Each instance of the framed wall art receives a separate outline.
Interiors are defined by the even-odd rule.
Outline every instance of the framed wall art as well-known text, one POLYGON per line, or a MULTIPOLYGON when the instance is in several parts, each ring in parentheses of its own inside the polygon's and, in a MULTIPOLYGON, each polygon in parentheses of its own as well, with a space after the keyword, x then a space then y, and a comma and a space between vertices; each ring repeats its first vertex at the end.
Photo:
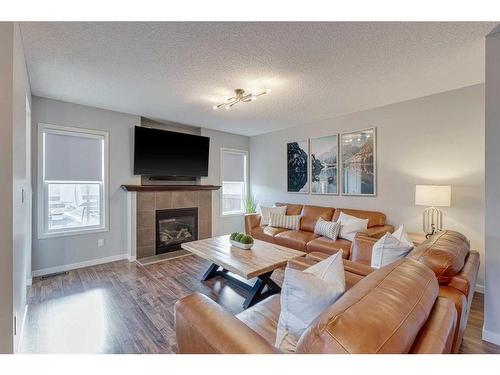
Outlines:
POLYGON ((309 193, 309 175, 308 171, 309 163, 308 157, 309 151, 309 144, 308 140, 304 140, 300 141, 287 143, 287 192, 292 193, 309 193))
POLYGON ((340 147, 342 172, 342 186, 341 191, 343 195, 376 196, 376 128, 370 128, 349 133, 342 133, 340 141, 340 147))
POLYGON ((338 170, 339 166, 338 161, 339 152, 338 141, 338 134, 310 139, 310 172, 311 194, 333 194, 335 195, 339 193, 338 178, 338 170))

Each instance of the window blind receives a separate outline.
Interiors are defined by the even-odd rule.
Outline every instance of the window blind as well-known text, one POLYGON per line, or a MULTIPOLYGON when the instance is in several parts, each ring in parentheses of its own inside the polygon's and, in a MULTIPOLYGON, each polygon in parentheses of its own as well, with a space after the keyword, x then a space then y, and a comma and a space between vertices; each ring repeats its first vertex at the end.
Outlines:
POLYGON ((79 135, 75 133, 71 133, 44 131, 44 180, 49 181, 103 181, 103 161, 104 137, 94 135, 90 136, 85 134, 79 135))

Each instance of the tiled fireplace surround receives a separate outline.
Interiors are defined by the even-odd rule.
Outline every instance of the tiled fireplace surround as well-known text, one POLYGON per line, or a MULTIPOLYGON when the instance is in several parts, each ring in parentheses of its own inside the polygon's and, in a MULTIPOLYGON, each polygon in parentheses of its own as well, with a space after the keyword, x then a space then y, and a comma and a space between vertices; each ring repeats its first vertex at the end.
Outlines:
POLYGON ((155 243, 156 239, 155 218, 155 211, 158 210, 178 208, 198 208, 198 239, 202 239, 211 237, 212 227, 212 191, 163 191, 147 192, 141 191, 137 192, 136 207, 136 258, 142 258, 155 255, 155 243))

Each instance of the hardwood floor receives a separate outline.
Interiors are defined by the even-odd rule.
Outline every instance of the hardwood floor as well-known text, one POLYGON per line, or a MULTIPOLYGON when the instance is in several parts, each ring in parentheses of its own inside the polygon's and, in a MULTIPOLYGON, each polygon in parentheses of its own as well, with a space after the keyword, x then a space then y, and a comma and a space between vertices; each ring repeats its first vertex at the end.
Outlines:
MULTIPOLYGON (((243 291, 226 285, 224 279, 216 278, 203 283, 199 280, 210 263, 194 255, 163 262, 142 266, 135 262, 121 261, 71 271, 67 274, 43 280, 35 279, 28 295, 28 312, 21 344, 21 352, 28 353, 173 353, 177 351, 174 327, 174 305, 177 300, 195 291, 205 294, 222 305, 234 314, 242 311, 243 291)), ((500 353, 500 347, 481 341, 483 315, 483 295, 476 293, 461 349, 462 353, 500 353)), ((273 277, 276 282, 281 283, 282 271, 276 271, 273 277)))

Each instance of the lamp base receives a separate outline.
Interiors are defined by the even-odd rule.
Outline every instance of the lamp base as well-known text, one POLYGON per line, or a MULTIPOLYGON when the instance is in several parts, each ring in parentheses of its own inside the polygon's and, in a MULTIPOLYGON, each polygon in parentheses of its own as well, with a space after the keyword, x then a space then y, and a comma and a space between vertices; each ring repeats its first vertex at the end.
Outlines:
POLYGON ((423 230, 426 235, 426 239, 430 237, 437 232, 442 230, 442 212, 438 209, 434 207, 430 207, 423 211, 423 230))

